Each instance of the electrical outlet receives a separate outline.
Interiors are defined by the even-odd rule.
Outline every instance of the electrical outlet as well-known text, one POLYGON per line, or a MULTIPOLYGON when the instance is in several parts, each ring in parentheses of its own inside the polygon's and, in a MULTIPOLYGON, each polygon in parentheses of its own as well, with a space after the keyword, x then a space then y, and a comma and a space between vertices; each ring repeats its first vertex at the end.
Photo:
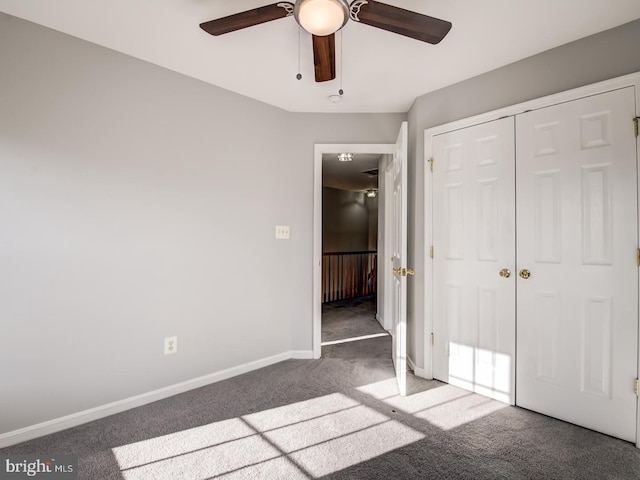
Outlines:
POLYGON ((276 240, 277 239, 289 239, 290 237, 290 227, 288 226, 276 226, 275 233, 276 240))
POLYGON ((177 349, 178 345, 177 342, 177 338, 178 337, 174 336, 172 337, 168 337, 164 339, 164 354, 167 355, 173 354, 177 353, 177 349))

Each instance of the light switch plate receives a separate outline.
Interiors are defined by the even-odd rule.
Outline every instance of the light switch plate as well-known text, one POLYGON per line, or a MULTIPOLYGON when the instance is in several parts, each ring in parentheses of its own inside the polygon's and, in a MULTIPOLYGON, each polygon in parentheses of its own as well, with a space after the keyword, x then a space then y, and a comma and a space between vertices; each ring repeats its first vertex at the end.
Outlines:
POLYGON ((276 226, 275 231, 275 235, 276 239, 290 239, 290 227, 288 226, 276 226))

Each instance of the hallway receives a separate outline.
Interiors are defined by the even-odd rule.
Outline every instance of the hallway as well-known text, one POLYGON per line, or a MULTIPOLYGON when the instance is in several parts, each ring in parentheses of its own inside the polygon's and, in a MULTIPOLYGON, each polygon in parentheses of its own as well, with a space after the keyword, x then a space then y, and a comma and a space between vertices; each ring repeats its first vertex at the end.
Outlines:
POLYGON ((376 319, 376 296, 357 298, 322 304, 322 358, 365 358, 385 360, 391 363, 391 337, 382 327, 376 319))

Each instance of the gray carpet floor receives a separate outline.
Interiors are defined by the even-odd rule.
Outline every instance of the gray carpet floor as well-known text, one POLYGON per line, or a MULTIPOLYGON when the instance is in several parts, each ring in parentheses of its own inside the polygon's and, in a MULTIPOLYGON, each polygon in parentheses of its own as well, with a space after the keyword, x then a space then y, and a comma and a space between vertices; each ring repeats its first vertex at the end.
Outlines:
MULTIPOLYGON (((410 395, 399 398, 390 357, 391 337, 384 336, 324 347, 322 360, 291 360, 29 442, 0 450, 0 454, 50 453, 79 455, 79 479, 96 480, 245 478, 250 479, 288 479, 301 478, 364 479, 640 479, 640 450, 628 443, 519 408, 508 406, 436 381, 429 381, 410 376, 410 395)), ((374 319, 375 306, 372 299, 326 305, 323 310, 323 342, 384 332, 374 319)))

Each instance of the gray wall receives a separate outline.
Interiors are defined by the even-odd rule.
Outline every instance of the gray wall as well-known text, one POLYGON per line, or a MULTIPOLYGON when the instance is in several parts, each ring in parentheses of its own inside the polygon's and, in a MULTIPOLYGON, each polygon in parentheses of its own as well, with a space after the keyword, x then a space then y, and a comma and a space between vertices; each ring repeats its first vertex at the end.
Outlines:
POLYGON ((376 246, 375 242, 378 221, 377 198, 367 198, 363 192, 355 192, 327 187, 323 187, 323 252, 347 252, 375 250, 376 246), (370 241, 371 232, 372 228, 374 232, 374 241, 370 241))
MULTIPOLYGON (((570 43, 443 89, 421 96, 416 100, 409 113, 409 127, 410 160, 409 171, 409 264, 423 266, 427 247, 424 240, 424 133, 425 129, 518 103, 624 75, 640 71, 640 58, 637 47, 640 43, 640 19, 614 29, 570 43)), ((424 312, 429 306, 424 305, 424 272, 419 268, 414 281, 409 283, 408 316, 408 330, 409 334, 408 351, 419 367, 423 367, 424 347, 424 312)))
POLYGON ((0 339, 0 434, 285 352, 312 350, 312 301, 313 143, 393 143, 405 114, 360 115, 292 114, 149 64, 0 13, 0 320, 2 332, 0 339), (179 354, 163 356, 163 338, 178 335, 179 354), (291 241, 275 241, 274 225, 291 225, 291 241))

